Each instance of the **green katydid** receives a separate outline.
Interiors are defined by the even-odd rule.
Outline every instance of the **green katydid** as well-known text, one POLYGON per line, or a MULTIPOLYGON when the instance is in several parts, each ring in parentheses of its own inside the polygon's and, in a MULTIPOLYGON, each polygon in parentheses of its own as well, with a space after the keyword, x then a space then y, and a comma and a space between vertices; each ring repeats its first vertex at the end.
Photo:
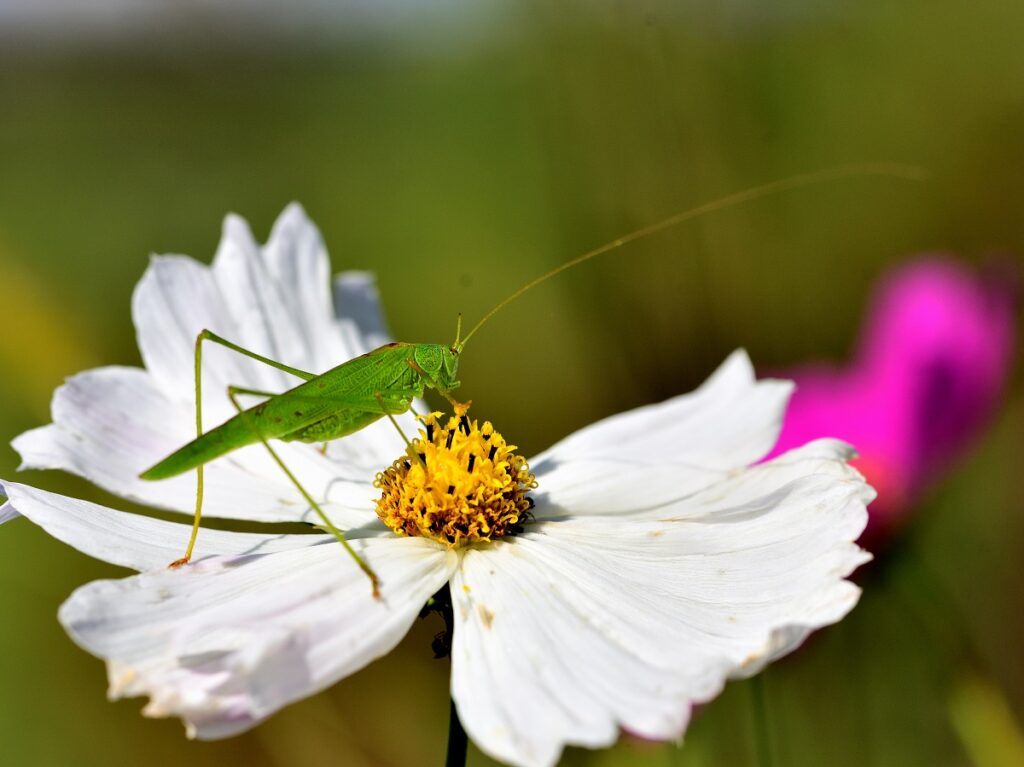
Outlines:
POLYGON ((324 524, 370 578, 376 595, 378 585, 376 576, 272 448, 267 439, 322 443, 351 434, 387 415, 402 434, 392 416, 410 410, 413 398, 422 396, 426 385, 446 395, 460 384, 455 378, 463 342, 457 338, 454 345, 390 343, 318 375, 287 366, 244 349, 204 328, 195 343, 196 438, 140 475, 142 479, 159 481, 196 468, 198 477, 196 510, 191 534, 184 557, 170 564, 175 568, 191 560, 202 512, 203 466, 209 461, 247 445, 260 441, 324 524), (230 386, 227 395, 239 413, 226 422, 204 433, 202 427, 201 392, 202 342, 208 340, 303 379, 303 383, 283 393, 277 394, 230 386), (241 393, 268 398, 244 411, 237 398, 241 393))
MULTIPOLYGON (((187 563, 192 555, 201 520, 204 464, 246 445, 261 443, 314 511, 370 579, 376 596, 378 588, 377 576, 270 446, 269 439, 322 443, 355 433, 386 415, 401 433, 394 416, 410 410, 414 398, 422 396, 426 388, 433 388, 454 404, 450 393, 459 386, 457 375, 460 355, 467 341, 494 315, 518 297, 557 274, 607 252, 699 216, 771 194, 849 176, 877 175, 919 180, 923 174, 918 169, 886 164, 872 164, 831 168, 768 183, 692 208, 627 234, 565 262, 522 286, 487 312, 464 338, 461 334, 461 319, 452 345, 429 343, 390 343, 318 375, 293 368, 243 348, 205 329, 197 337, 195 347, 196 438, 140 475, 145 480, 162 480, 196 468, 197 472, 197 496, 193 527, 184 557, 171 564, 172 568, 187 563), (303 380, 298 386, 279 394, 229 387, 228 396, 238 412, 226 422, 204 433, 202 425, 201 394, 202 342, 209 340, 303 380), (263 402, 245 410, 239 403, 238 394, 266 397, 263 402)), ((408 438, 401 434, 414 457, 408 438)))

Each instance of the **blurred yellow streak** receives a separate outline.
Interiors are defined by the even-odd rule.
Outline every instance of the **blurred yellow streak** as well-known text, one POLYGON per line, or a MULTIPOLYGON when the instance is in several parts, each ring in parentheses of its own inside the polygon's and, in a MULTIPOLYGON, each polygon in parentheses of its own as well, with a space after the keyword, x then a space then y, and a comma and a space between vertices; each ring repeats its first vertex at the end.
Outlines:
POLYGON ((951 693, 948 703, 949 714, 952 724, 972 762, 977 767, 1017 767, 1024 764, 1024 736, 1007 700, 1000 689, 990 681, 978 676, 968 676, 960 681, 951 693))
POLYGON ((0 247, 0 304, 2 308, 3 340, 0 344, 0 366, 6 373, 6 384, 10 393, 17 392, 23 396, 25 404, 46 414, 52 389, 70 374, 96 365, 98 356, 88 333, 89 322, 71 307, 48 292, 43 284, 32 274, 8 258, 6 250, 0 247))

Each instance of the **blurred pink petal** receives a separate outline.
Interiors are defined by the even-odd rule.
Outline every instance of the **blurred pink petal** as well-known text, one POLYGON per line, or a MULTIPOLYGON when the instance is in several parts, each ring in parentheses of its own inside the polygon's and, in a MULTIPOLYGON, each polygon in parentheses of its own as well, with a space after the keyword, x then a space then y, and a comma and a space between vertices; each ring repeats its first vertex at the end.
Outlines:
POLYGON ((808 440, 829 435, 853 443, 861 457, 857 464, 880 494, 871 508, 871 528, 876 534, 901 519, 922 487, 965 450, 980 432, 997 406, 1011 364, 1014 341, 1015 299, 1013 282, 1005 274, 981 276, 945 256, 922 256, 886 274, 871 301, 855 358, 848 366, 806 365, 781 372, 798 382, 775 453, 783 452, 808 440))

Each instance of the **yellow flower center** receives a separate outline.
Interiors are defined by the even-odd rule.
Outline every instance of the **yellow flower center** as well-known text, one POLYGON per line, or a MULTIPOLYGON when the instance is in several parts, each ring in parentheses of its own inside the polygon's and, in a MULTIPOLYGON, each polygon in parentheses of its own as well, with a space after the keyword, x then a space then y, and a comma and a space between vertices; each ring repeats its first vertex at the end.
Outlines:
POLYGON ((383 492, 377 503, 377 515, 396 534, 427 537, 453 548, 481 541, 490 541, 515 532, 527 518, 534 502, 525 494, 537 484, 524 458, 515 453, 516 446, 507 444, 489 421, 481 425, 467 417, 468 405, 456 407, 456 414, 442 423, 443 414, 438 412, 418 417, 423 427, 411 444, 412 455, 403 456, 375 478, 374 486, 383 492))

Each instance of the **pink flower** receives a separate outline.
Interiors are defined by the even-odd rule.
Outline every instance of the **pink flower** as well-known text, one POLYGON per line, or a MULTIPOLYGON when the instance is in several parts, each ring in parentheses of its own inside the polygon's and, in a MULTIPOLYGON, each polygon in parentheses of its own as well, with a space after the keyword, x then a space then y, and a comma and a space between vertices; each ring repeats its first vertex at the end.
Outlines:
POLYGON ((816 437, 831 436, 852 442, 860 454, 857 465, 880 494, 871 507, 870 533, 876 536, 902 519, 921 490, 967 448, 988 421, 998 403, 1010 367, 1014 343, 1015 295, 1011 280, 977 276, 961 264, 941 255, 922 256, 893 270, 882 281, 873 298, 855 357, 845 368, 813 363, 782 372, 782 377, 795 379, 797 385, 775 453, 780 453, 816 437))

